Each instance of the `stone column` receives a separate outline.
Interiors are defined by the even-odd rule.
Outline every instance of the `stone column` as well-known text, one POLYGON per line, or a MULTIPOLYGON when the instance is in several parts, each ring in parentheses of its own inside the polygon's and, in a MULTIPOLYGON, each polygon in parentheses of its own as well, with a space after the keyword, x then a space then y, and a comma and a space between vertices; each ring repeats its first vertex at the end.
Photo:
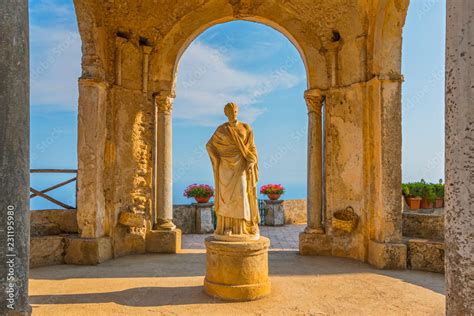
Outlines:
POLYGON ((368 262, 375 267, 382 269, 405 269, 407 261, 407 248, 402 239, 402 203, 400 185, 402 181, 401 164, 402 133, 401 118, 401 94, 402 76, 393 74, 389 75, 380 74, 367 82, 367 95, 368 103, 365 109, 366 131, 365 141, 367 161, 367 207, 369 214, 369 227, 368 262))
POLYGON ((115 52, 115 84, 120 86, 122 83, 122 50, 123 46, 127 41, 128 40, 122 37, 116 37, 116 40, 115 45, 116 43, 115 52))
POLYGON ((79 230, 81 238, 96 238, 106 235, 105 228, 105 223, 106 219, 105 212, 104 179, 104 159, 106 136, 106 101, 107 87, 106 83, 90 79, 79 79, 79 86, 78 119, 78 152, 77 213, 79 230))
POLYGON ((143 67, 142 71, 143 75, 142 82, 142 92, 146 93, 148 90, 148 85, 149 65, 149 56, 152 50, 152 46, 142 46, 143 54, 143 67))
POLYGON ((473 84, 474 72, 474 46, 472 42, 474 37, 474 2, 470 0, 453 0, 447 2, 446 41, 446 96, 445 155, 446 159, 445 172, 446 179, 445 232, 446 249, 445 260, 446 286, 447 291, 446 304, 446 315, 470 315, 474 310, 474 241, 473 237, 474 217, 474 152, 474 88, 473 84))
POLYGON ((70 264, 77 264, 94 265, 112 258, 112 243, 107 229, 108 221, 105 204, 104 172, 106 135, 107 131, 106 123, 107 101, 107 84, 99 80, 80 78, 79 83, 78 124, 78 169, 77 192, 77 216, 80 238, 70 238, 68 247, 65 254, 65 263, 70 264))
POLYGON ((307 195, 307 226, 304 232, 300 233, 299 238, 299 251, 301 255, 332 255, 332 237, 326 233, 322 222, 323 200, 323 182, 322 173, 323 159, 322 154, 323 150, 322 145, 323 134, 322 127, 322 115, 321 111, 323 96, 320 90, 313 89, 305 91, 305 97, 308 109, 308 142, 307 195))
POLYGON ((171 93, 159 93, 154 95, 155 109, 156 146, 155 149, 155 178, 154 182, 155 192, 155 221, 154 229, 147 233, 146 240, 146 248, 148 252, 169 253, 175 253, 180 251, 181 247, 181 231, 177 229, 172 221, 173 217, 173 200, 172 187, 173 183, 172 174, 172 101, 175 96, 171 93))
POLYGON ((308 109, 308 162, 307 173, 307 227, 305 231, 308 233, 325 233, 322 224, 322 116, 321 112, 322 100, 322 96, 319 91, 311 90, 307 90, 305 93, 305 97, 308 109))
POLYGON ((156 207, 156 229, 172 230, 176 227, 172 221, 173 216, 172 167, 172 104, 173 96, 169 95, 155 95, 156 121, 156 138, 157 142, 156 147, 156 198, 157 202, 156 207))
POLYGON ((0 315, 28 315, 32 312, 28 302, 29 239, 30 232, 29 227, 29 70, 28 1, 24 0, 17 1, 6 0, 0 2, 0 105, 1 109, 0 122, 0 238, 1 255, 0 272, 2 286, 0 293, 0 315))

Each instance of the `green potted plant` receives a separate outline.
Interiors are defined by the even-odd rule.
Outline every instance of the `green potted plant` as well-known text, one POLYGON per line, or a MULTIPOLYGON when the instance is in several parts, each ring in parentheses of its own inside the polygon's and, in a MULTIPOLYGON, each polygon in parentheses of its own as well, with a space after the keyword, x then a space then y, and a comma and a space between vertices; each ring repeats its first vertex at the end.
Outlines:
POLYGON ((402 184, 402 193, 405 198, 405 200, 411 210, 415 210, 420 208, 421 198, 421 188, 419 183, 408 183, 406 184, 402 184))
POLYGON ((433 185, 435 196, 434 207, 436 208, 440 208, 444 207, 444 184, 442 184, 442 179, 440 179, 439 183, 433 185))
POLYGON ((204 184, 190 184, 185 190, 183 195, 188 198, 193 198, 195 199, 197 203, 208 203, 211 197, 214 196, 214 190, 211 186, 204 184))
POLYGON ((422 185, 422 193, 421 195, 422 199, 420 207, 423 209, 426 209, 433 208, 434 202, 436 198, 436 197, 433 184, 427 183, 422 179, 421 181, 422 185))
POLYGON ((283 193, 284 195, 285 189, 282 185, 278 184, 268 184, 261 187, 260 192, 262 194, 267 195, 267 197, 271 200, 278 200, 283 193))

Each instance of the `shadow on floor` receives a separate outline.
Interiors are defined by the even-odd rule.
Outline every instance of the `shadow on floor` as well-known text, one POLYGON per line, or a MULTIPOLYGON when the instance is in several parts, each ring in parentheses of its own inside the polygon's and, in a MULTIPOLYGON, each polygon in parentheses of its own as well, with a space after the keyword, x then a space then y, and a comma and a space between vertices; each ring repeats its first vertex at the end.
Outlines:
POLYGON ((85 294, 35 295, 30 296, 30 304, 83 304, 106 303, 114 303, 127 306, 138 307, 151 307, 173 305, 204 304, 212 304, 223 303, 223 301, 209 297, 203 291, 202 286, 188 286, 184 287, 147 287, 133 288, 121 291, 111 292, 85 294))
MULTIPOLYGON (((130 278, 143 277, 147 278, 166 277, 180 277, 205 276, 205 252, 199 253, 187 253, 163 255, 153 254, 127 256, 106 262, 97 266, 85 266, 63 265, 38 268, 30 270, 30 278, 40 280, 51 280, 102 278, 130 278)), ((429 289, 444 295, 444 275, 435 273, 407 270, 398 271, 390 270, 378 270, 365 263, 347 258, 312 256, 300 256, 297 251, 284 251, 270 250, 269 255, 269 271, 271 276, 315 276, 322 275, 370 273, 386 276, 429 289)), ((158 287, 157 291, 161 291, 158 287)))

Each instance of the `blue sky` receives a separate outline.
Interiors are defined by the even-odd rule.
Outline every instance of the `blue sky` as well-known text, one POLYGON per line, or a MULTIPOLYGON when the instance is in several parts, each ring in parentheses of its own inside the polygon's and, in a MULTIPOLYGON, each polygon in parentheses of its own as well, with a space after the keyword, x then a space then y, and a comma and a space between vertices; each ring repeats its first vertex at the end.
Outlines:
MULTIPOLYGON (((240 21, 216 25, 202 33, 185 52, 180 60, 173 116, 174 193, 175 203, 186 203, 181 193, 188 183, 212 183, 212 170, 204 146, 217 125, 224 121, 223 106, 227 101, 236 101, 240 106, 242 120, 250 123, 253 127, 260 159, 261 185, 272 182, 280 183, 288 188, 285 198, 304 198, 306 194, 306 130, 307 116, 303 93, 306 88, 305 66, 294 46, 280 33, 264 25, 240 21)), ((80 75, 81 46, 72 1, 50 0, 32 0, 30 6, 31 69, 31 168, 77 168, 77 79, 80 75)), ((406 79, 403 88, 403 181, 413 181, 422 178, 434 182, 444 177, 444 54, 445 1, 427 0, 411 1, 404 33, 403 59, 402 72, 406 79)), ((51 177, 36 175, 32 177, 33 187, 40 188, 68 176, 51 177)), ((55 194, 65 201, 74 204, 74 184, 55 194)), ((48 207, 48 203, 35 198, 32 202, 32 208, 48 207)))

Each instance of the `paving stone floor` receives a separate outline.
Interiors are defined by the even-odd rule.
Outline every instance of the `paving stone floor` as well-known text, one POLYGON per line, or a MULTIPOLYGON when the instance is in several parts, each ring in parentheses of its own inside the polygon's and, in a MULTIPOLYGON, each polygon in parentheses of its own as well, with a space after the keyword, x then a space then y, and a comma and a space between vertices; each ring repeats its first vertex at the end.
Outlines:
POLYGON ((208 235, 183 235, 183 251, 177 254, 147 254, 122 257, 94 266, 59 265, 30 269, 29 295, 34 315, 88 316, 127 315, 201 315, 205 316, 216 315, 235 316, 253 315, 285 315, 372 315, 376 316, 423 315, 444 315, 445 303, 444 278, 442 274, 408 270, 398 271, 378 270, 365 263, 345 258, 314 256, 300 256, 297 250, 299 233, 306 225, 290 225, 282 227, 261 227, 261 234, 270 238, 272 245, 268 255, 269 269, 272 291, 269 296, 253 302, 224 302, 206 295, 202 288, 206 265, 204 240, 208 235))
MULTIPOLYGON (((305 223, 301 225, 289 225, 273 227, 271 226, 260 226, 260 234, 270 239, 271 243, 270 245, 270 249, 281 250, 298 250, 298 239, 299 233, 303 231, 306 226, 305 223)), ((182 249, 205 249, 204 240, 211 234, 186 234, 182 236, 182 249)))

